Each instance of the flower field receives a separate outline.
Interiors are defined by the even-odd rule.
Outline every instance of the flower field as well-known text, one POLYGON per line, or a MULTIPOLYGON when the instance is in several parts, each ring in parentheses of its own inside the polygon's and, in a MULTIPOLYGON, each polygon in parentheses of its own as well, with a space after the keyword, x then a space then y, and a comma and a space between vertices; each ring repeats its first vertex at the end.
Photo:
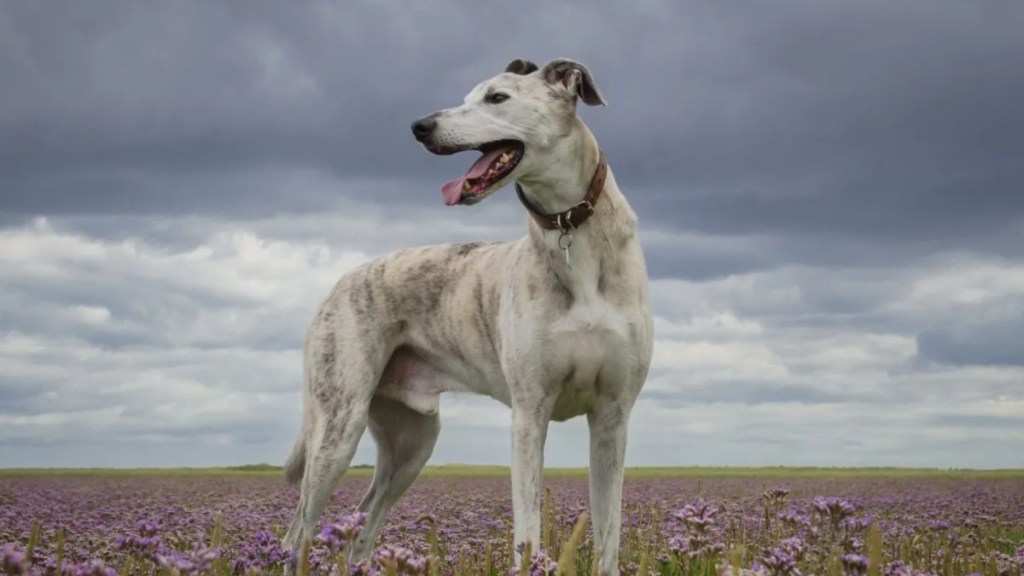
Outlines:
MULTIPOLYGON (((622 574, 692 575, 701 574, 969 574, 1024 575, 1024 475, 998 474, 982 477, 958 474, 875 475, 787 475, 777 473, 705 477, 678 475, 630 475, 625 482, 622 574)), ((278 544, 297 502, 297 490, 286 485, 279 474, 219 473, 198 474, 0 474, 0 574, 279 574, 290 557, 278 544)), ((372 560, 349 569, 351 574, 590 574, 593 552, 586 518, 587 486, 583 475, 552 476, 547 482, 542 549, 528 554, 529 565, 513 566, 510 490, 507 476, 427 475, 420 478, 387 519, 372 560)), ((346 478, 336 491, 303 569, 312 574, 340 574, 346 542, 360 528, 361 516, 351 514, 370 480, 365 474, 346 478)))

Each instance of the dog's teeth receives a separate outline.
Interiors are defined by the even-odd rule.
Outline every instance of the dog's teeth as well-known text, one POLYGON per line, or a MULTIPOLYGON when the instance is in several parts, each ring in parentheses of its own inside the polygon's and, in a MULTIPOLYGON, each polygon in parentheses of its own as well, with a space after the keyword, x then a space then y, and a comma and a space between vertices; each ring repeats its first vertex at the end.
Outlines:
POLYGON ((471 185, 468 181, 465 181, 463 186, 463 190, 466 191, 470 190, 472 186, 471 185))
POLYGON ((512 156, 511 152, 507 152, 502 154, 502 155, 499 159, 499 163, 501 164, 505 164, 511 160, 512 156))

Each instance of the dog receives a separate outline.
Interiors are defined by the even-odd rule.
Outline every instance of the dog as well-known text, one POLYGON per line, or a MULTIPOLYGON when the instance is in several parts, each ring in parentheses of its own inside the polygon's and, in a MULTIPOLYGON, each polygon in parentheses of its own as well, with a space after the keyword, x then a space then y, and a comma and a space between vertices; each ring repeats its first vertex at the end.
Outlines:
POLYGON ((587 66, 561 57, 541 67, 527 60, 515 59, 501 73, 475 86, 461 104, 416 120, 411 127, 415 139, 433 154, 445 155, 474 150, 483 153, 466 174, 441 186, 442 199, 447 206, 477 204, 511 182, 527 213, 527 234, 515 241, 440 244, 393 251, 344 274, 321 305, 307 333, 304 348, 303 420, 300 435, 284 468, 287 481, 301 485, 299 504, 282 545, 300 554, 367 428, 379 449, 372 482, 357 510, 366 514, 366 523, 348 552, 350 562, 368 558, 385 516, 417 477, 431 455, 440 430, 439 395, 445 392, 470 392, 489 396, 511 407, 513 529, 517 563, 524 543, 537 552, 540 545, 543 453, 549 423, 586 415, 589 427, 589 492, 594 544, 601 576, 618 575, 624 461, 630 413, 647 377, 652 353, 653 333, 645 262, 637 234, 637 218, 618 186, 594 135, 576 114, 578 102, 591 106, 606 104, 587 66))

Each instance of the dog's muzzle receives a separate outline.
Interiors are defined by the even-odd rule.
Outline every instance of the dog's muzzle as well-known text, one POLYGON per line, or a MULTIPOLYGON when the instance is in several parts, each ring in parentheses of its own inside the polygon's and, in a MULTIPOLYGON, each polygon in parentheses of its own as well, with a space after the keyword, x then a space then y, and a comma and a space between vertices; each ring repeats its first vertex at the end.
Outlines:
POLYGON ((414 136, 417 141, 423 143, 433 134, 437 126, 436 116, 432 115, 417 120, 412 124, 411 128, 414 136))

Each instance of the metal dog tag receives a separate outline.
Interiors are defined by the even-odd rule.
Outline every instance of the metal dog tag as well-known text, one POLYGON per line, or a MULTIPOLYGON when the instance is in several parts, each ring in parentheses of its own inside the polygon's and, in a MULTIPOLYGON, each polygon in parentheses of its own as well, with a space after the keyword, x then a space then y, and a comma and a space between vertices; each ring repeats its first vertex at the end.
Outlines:
POLYGON ((572 234, 566 231, 563 231, 558 240, 558 246, 565 253, 566 264, 567 268, 571 269, 570 250, 572 243, 572 234))

